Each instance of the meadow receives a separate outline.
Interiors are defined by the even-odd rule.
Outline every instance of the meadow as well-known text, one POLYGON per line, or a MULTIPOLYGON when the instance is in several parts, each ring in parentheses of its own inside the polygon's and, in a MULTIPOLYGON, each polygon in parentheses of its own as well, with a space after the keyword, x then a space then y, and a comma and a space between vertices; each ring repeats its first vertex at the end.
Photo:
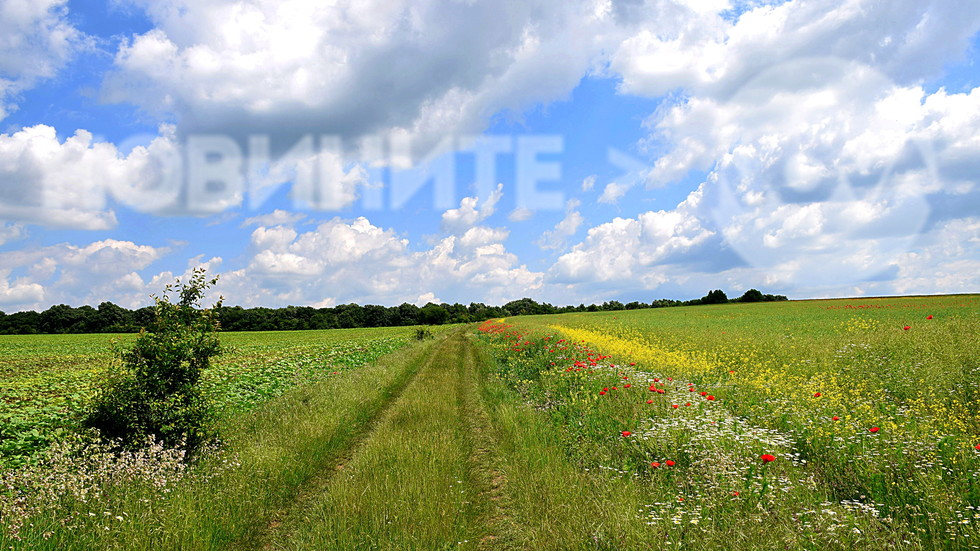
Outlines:
MULTIPOLYGON (((3 548, 34 549, 980 549, 980 295, 737 304, 515 317, 444 328, 431 339, 414 340, 412 328, 221 335, 227 353, 206 379, 224 417, 221 444, 190 465, 162 448, 123 458, 95 448, 56 444, 24 467, 3 471, 0 501, 3 548)), ((50 337, 0 342, 20 386, 5 385, 4 416, 17 409, 23 418, 66 423, 109 356, 105 336, 50 337)))

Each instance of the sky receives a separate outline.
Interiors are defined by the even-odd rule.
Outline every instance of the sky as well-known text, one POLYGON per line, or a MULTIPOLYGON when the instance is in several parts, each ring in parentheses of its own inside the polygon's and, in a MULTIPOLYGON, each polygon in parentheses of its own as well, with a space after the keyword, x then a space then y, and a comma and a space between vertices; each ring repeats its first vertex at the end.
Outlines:
POLYGON ((216 290, 229 305, 258 306, 475 302, 498 304, 524 297, 559 305, 697 298, 716 288, 736 297, 750 288, 800 298, 979 292, 980 279, 980 2, 945 0, 497 0, 334 0, 0 0, 0 310, 7 312, 110 301, 132 309, 149 303, 165 286, 200 266, 221 277, 216 290))

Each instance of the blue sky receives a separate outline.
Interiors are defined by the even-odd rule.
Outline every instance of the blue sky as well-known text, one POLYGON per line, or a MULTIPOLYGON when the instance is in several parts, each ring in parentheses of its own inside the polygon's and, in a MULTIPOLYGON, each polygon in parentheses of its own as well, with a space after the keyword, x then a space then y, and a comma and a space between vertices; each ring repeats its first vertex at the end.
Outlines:
POLYGON ((0 311, 113 302, 132 308, 199 265, 221 275, 220 291, 228 303, 249 306, 425 303, 429 301, 501 303, 525 296, 558 304, 698 297, 716 287, 736 296, 751 287, 793 298, 974 292, 980 290, 980 72, 977 68, 980 5, 939 1, 707 1, 685 0, 460 3, 447 1, 360 1, 325 6, 298 0, 110 0, 103 2, 0 0, 0 261, 0 311))

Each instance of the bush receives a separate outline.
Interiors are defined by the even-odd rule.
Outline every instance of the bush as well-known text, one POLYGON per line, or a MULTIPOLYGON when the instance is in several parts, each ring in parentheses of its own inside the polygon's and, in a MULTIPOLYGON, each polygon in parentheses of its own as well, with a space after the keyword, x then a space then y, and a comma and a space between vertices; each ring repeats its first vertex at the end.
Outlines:
POLYGON ((198 385, 202 373, 209 367, 211 358, 221 353, 218 335, 219 326, 214 310, 199 308, 205 292, 218 278, 207 280, 204 269, 197 269, 188 283, 177 282, 167 286, 161 297, 155 297, 154 317, 148 328, 142 329, 132 347, 121 352, 83 421, 84 426, 97 429, 105 439, 120 441, 125 448, 138 448, 152 437, 167 447, 180 448, 192 452, 209 439, 214 417, 213 407, 198 385), (179 300, 175 304, 169 296, 175 292, 179 300))

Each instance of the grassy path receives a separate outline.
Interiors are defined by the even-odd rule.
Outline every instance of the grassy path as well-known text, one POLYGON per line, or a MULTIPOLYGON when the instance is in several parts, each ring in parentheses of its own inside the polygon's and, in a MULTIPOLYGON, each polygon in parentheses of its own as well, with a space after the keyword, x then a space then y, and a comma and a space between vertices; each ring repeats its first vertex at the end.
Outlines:
POLYGON ((639 533, 625 534, 618 527, 637 523, 635 486, 605 487, 608 478, 580 471, 569 459, 546 418, 524 404, 518 395, 488 373, 483 352, 462 329, 437 344, 397 400, 393 400, 347 456, 345 462, 304 493, 281 522, 269 532, 261 548, 275 550, 344 549, 587 549, 650 548, 639 533))
POLYGON ((478 412, 475 373, 476 361, 472 346, 460 330, 437 345, 398 399, 389 405, 375 426, 365 434, 347 462, 318 489, 319 493, 299 504, 265 544, 266 549, 434 549, 471 548, 484 538, 491 538, 492 513, 488 509, 491 476, 486 466, 490 448, 477 446, 484 436, 474 431, 471 421, 478 412))

